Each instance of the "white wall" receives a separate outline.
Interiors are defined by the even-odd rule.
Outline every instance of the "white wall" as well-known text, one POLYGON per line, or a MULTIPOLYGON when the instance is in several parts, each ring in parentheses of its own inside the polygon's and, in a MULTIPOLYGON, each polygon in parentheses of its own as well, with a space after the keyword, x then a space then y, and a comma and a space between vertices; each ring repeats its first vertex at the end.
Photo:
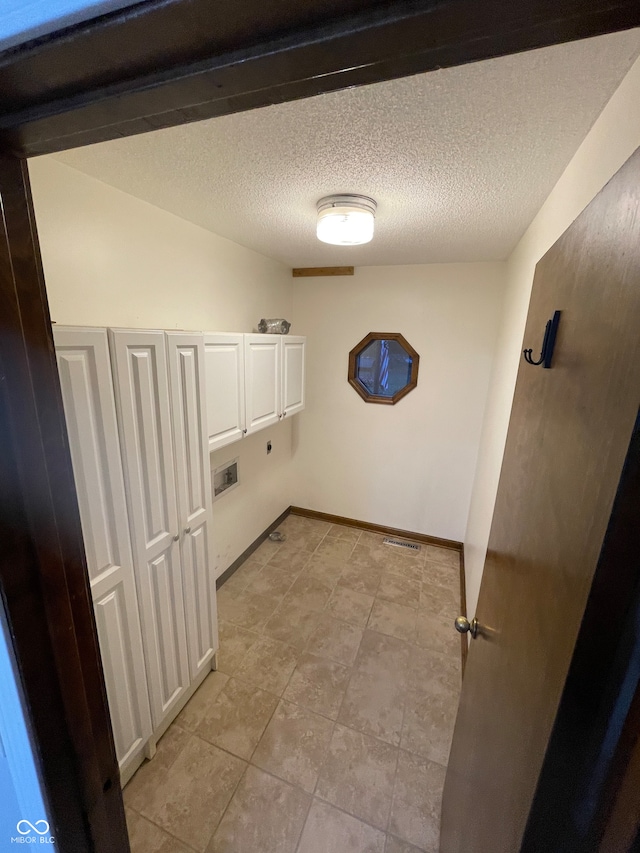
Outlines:
MULTIPOLYGON (((292 280, 289 268, 101 182, 47 156, 28 161, 52 319, 60 324, 252 332, 261 317, 292 317, 292 280)), ((269 432, 275 449, 267 459, 262 433, 234 445, 225 453, 212 455, 212 466, 239 455, 242 485, 215 504, 214 533, 219 574, 290 504, 289 479, 291 464, 291 424, 284 422, 269 432)))
POLYGON ((293 504, 326 512, 459 541, 463 539, 500 311, 505 266, 499 263, 358 267, 353 277, 300 278, 294 285, 294 317, 296 333, 308 335, 307 410, 294 420, 294 453, 293 504), (401 332, 420 355, 418 387, 394 406, 366 404, 347 382, 348 352, 370 331, 401 332))
POLYGON ((640 59, 628 73, 581 145, 541 209, 520 241, 507 263, 507 287, 495 361, 489 391, 465 539, 465 562, 467 577, 467 601, 469 615, 475 613, 497 491, 531 291, 535 266, 539 260, 640 145, 640 59))

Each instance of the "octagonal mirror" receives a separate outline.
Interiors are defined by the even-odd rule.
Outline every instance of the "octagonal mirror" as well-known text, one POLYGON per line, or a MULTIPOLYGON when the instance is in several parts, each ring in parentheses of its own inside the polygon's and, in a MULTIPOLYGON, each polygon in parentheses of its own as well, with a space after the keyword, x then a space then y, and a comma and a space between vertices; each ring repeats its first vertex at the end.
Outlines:
POLYGON ((417 386, 419 355, 400 333, 377 333, 371 332, 350 351, 348 381, 366 402, 389 404, 393 405, 417 386))

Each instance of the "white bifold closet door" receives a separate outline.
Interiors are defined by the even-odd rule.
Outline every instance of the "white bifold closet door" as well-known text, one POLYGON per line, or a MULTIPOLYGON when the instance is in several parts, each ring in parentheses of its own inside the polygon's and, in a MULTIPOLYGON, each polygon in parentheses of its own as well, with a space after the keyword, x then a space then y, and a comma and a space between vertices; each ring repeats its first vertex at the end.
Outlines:
POLYGON ((151 721, 137 597, 127 515, 107 334, 105 329, 58 327, 54 327, 54 337, 91 588, 116 750, 123 782, 136 769, 140 754, 151 734, 151 721))
POLYGON ((144 646, 154 729, 170 718, 190 684, 180 545, 181 533, 178 516, 172 435, 171 410, 165 332, 159 331, 109 329, 125 477, 129 500, 132 541, 135 556, 144 646))
POLYGON ((190 671, 193 679, 206 668, 210 668, 213 655, 217 649, 217 617, 214 566, 211 544, 212 526, 211 520, 212 510, 211 479, 209 460, 209 441, 206 406, 205 352, 203 336, 199 334, 166 332, 173 424, 174 448, 180 534, 180 546, 183 575, 190 671))

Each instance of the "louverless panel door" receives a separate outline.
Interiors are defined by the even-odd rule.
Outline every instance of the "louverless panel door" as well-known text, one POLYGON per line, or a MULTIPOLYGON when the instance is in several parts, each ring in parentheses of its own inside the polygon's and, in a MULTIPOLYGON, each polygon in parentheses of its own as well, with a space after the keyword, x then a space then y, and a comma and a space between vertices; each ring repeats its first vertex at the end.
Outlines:
MULTIPOLYGON (((640 154, 638 150, 537 264, 523 344, 538 353, 545 325, 556 309, 562 311, 551 369, 531 366, 521 358, 477 612, 479 631, 471 641, 445 785, 440 853, 516 853, 521 850, 523 835, 561 697, 637 415, 640 392, 640 241, 640 154)), ((590 793, 596 803, 600 787, 595 783, 590 793)), ((588 810, 575 820, 589 824, 588 810)), ((567 848, 554 846, 549 853, 567 848)))
POLYGON ((132 534, 153 724, 156 729, 170 715, 189 685, 189 675, 177 506, 165 335, 163 331, 109 330, 126 485, 128 493, 132 534))
POLYGON ((212 527, 211 519, 212 509, 211 480, 209 461, 205 376, 205 353, 203 337, 200 333, 166 333, 173 422, 174 449, 180 533, 180 546, 184 585, 186 622, 191 678, 195 678, 203 669, 210 667, 212 658, 218 646, 215 589, 211 543, 212 527))
POLYGON ((281 412, 283 417, 294 415, 303 410, 305 406, 305 380, 306 358, 306 338, 301 336, 287 336, 280 339, 282 370, 282 401, 281 412))
POLYGON ((207 424, 209 451, 213 451, 242 438, 245 431, 245 399, 244 334, 204 333, 204 343, 206 374, 207 424))
POLYGON ((135 771, 145 744, 151 734, 151 721, 128 521, 106 329, 55 327, 54 337, 89 574, 116 750, 123 782, 135 771))
POLYGON ((281 357, 279 336, 260 334, 244 334, 245 356, 246 422, 246 429, 249 434, 279 422, 282 416, 281 407, 281 357))

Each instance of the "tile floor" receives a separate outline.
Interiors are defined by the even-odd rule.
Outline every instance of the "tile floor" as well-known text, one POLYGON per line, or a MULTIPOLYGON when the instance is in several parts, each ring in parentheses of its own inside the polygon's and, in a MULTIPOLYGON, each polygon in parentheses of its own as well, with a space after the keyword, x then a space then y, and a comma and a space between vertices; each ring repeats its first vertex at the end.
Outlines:
POLYGON ((437 853, 441 796, 460 685, 460 641, 452 626, 459 604, 459 558, 456 552, 424 545, 418 554, 384 545, 380 535, 290 515, 280 528, 288 536, 284 544, 265 542, 218 592, 221 646, 218 671, 210 675, 161 740, 155 758, 141 767, 124 791, 132 853, 437 853))

